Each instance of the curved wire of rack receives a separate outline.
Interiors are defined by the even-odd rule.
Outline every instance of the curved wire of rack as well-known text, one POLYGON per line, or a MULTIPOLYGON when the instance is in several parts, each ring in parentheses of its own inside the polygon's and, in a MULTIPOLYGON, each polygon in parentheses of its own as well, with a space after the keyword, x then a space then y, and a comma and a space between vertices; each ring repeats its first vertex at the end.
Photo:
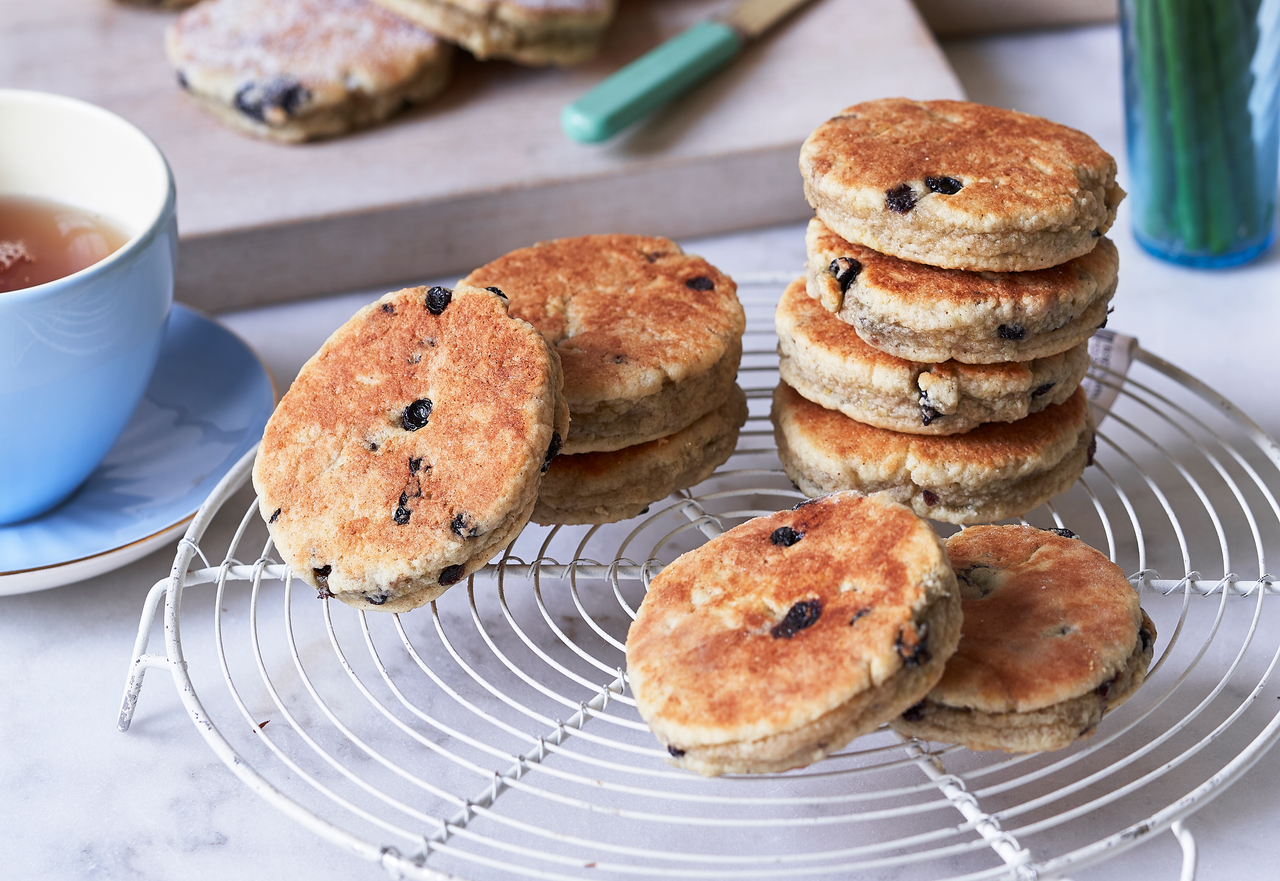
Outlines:
POLYGON ((731 462, 698 487, 676 494, 630 522, 593 527, 528 527, 500 558, 425 609, 406 615, 371 614, 313 598, 276 559, 254 501, 242 492, 253 460, 247 455, 210 496, 181 542, 170 577, 154 586, 144 609, 119 721, 127 730, 148 667, 169 669, 192 721, 211 748, 245 784, 295 821, 400 877, 587 878, 820 878, 874 871, 877 877, 1050 878, 1096 863, 1170 828, 1182 849, 1183 878, 1195 875, 1195 841, 1182 822, 1243 774, 1280 735, 1280 718, 1258 702, 1280 657, 1279 627, 1263 627, 1275 589, 1265 550, 1280 543, 1280 447, 1235 407, 1174 366, 1139 348, 1129 376, 1094 366, 1093 379, 1119 392, 1099 428, 1097 462, 1070 491, 1021 521, 1069 528, 1126 568, 1159 630, 1155 660, 1143 690, 1105 719, 1096 735, 1060 753, 1008 756, 901 738, 884 728, 811 767, 783 774, 704 779, 672 768, 634 709, 623 668, 625 635, 649 581, 666 562, 736 524, 803 499, 778 466, 767 409, 777 374, 771 309, 789 276, 775 273, 744 280, 741 293, 749 317, 740 380, 752 412, 731 462), (212 617, 212 636, 198 629, 199 655, 183 650, 184 601, 212 617), (165 654, 147 653, 153 619, 163 598, 165 654))

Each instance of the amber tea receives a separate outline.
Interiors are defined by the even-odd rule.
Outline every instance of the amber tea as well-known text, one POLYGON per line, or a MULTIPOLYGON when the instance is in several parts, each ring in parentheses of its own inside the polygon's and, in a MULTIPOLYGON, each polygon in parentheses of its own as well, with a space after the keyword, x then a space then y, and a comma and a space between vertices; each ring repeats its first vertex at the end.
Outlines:
POLYGON ((91 212, 48 200, 0 194, 0 293, 31 287, 70 275, 96 263, 120 248, 130 237, 91 212))

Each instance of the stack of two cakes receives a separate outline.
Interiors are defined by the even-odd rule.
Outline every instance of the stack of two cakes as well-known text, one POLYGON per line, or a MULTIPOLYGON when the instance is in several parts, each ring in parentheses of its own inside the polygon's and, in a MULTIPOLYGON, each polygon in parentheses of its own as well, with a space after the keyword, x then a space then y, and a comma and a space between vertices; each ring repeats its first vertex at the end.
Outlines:
POLYGON ((549 241, 513 251, 474 271, 458 284, 490 289, 509 301, 510 314, 531 324, 554 350, 562 367, 570 420, 568 432, 548 455, 532 521, 543 524, 604 524, 636 516, 670 494, 702 482, 731 456, 748 413, 745 394, 736 383, 746 319, 732 279, 699 256, 688 254, 668 238, 631 235, 590 235, 549 241))
POLYGON ((890 99, 854 105, 818 128, 802 147, 800 162, 807 196, 817 215, 807 230, 808 272, 788 288, 777 309, 781 383, 774 396, 773 417, 780 455, 790 478, 809 496, 838 490, 887 491, 925 517, 957 523, 974 523, 1021 515, 1070 487, 1093 457, 1093 431, 1080 383, 1088 366, 1087 340, 1105 321, 1119 271, 1116 248, 1103 234, 1112 223, 1123 192, 1115 183, 1115 160, 1085 134, 1040 118, 964 102, 890 99))

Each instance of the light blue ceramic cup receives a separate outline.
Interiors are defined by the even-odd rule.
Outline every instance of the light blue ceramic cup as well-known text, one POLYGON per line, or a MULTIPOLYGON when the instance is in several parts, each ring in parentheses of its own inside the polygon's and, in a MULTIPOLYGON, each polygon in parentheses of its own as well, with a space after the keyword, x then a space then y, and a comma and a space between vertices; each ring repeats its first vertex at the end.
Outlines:
POLYGON ((92 104, 50 94, 0 89, 0 194, 53 200, 99 215, 130 237, 124 246, 100 262, 71 275, 41 285, 0 294, 0 525, 34 517, 64 501, 91 474, 118 438, 140 400, 154 368, 172 304, 177 245, 174 184, 168 165, 157 147, 133 125, 92 104))

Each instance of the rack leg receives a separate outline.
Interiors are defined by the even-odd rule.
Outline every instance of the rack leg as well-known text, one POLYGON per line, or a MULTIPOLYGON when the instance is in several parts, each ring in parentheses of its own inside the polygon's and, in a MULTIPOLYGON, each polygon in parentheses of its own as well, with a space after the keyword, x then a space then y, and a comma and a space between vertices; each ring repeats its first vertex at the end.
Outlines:
POLYGON ((169 667, 169 662, 166 656, 153 655, 145 653, 158 606, 167 589, 169 579, 164 579, 153 585, 144 604, 121 705, 117 726, 121 732, 128 731, 136 706, 146 669, 150 667, 169 667))
POLYGON ((1171 831, 1177 839, 1183 853, 1183 863, 1179 881, 1195 881, 1197 867, 1197 848, 1195 840, 1191 832, 1183 824, 1179 819, 1172 824, 1171 831))

